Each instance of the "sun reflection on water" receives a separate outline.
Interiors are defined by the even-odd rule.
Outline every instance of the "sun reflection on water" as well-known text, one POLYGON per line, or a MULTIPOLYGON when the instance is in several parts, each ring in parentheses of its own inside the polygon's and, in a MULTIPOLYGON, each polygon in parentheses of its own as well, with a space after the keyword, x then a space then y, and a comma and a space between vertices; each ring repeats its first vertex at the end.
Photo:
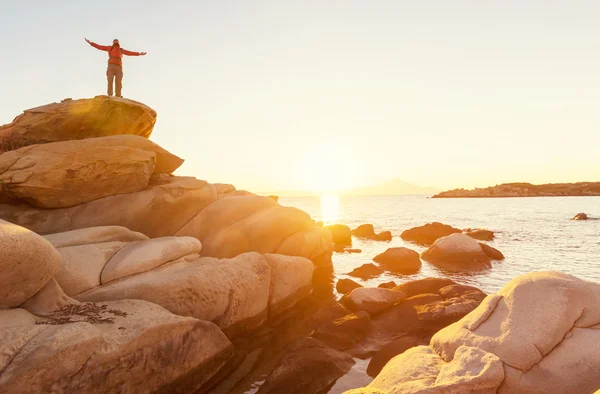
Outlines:
POLYGON ((321 215, 321 219, 325 225, 335 223, 339 220, 340 200, 339 195, 322 195, 320 198, 321 215))

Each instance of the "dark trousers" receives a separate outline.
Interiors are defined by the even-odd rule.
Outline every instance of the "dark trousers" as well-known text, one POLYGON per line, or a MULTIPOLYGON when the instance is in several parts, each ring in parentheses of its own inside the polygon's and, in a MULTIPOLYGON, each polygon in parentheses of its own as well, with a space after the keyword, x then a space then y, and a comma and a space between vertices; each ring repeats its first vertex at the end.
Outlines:
POLYGON ((118 97, 122 97, 122 88, 123 70, 121 66, 114 64, 109 64, 107 71, 108 87, 107 92, 109 96, 113 96, 113 80, 115 84, 116 96, 118 97))

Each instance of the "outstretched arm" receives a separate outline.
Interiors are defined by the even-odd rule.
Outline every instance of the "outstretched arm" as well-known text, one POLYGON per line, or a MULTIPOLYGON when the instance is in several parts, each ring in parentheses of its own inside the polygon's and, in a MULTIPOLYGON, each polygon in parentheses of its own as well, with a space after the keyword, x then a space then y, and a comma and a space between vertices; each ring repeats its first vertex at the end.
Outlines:
POLYGON ((133 56, 142 56, 146 55, 146 52, 140 52, 130 51, 123 48, 122 47, 122 52, 124 55, 133 56))
POLYGON ((110 51, 108 50, 112 47, 108 46, 103 46, 90 41, 89 39, 85 38, 85 41, 89 44, 95 48, 99 50, 106 51, 110 51))

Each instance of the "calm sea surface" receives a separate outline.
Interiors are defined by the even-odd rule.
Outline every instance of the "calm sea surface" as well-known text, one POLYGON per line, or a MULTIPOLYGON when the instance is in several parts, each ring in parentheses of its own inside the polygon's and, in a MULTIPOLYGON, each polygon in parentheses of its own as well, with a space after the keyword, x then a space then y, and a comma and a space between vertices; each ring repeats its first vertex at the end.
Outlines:
POLYGON ((500 262, 494 262, 491 270, 470 275, 442 273, 432 266, 424 262, 420 273, 408 276, 386 273, 377 278, 366 281, 352 278, 363 285, 375 286, 382 282, 393 280, 399 283, 423 277, 449 277, 457 282, 474 285, 486 292, 495 292, 517 275, 535 271, 553 270, 572 274, 580 278, 600 282, 600 220, 576 221, 569 220, 578 212, 584 212, 593 217, 600 217, 600 197, 565 197, 470 199, 431 199, 424 196, 339 197, 335 196, 320 197, 280 198, 281 205, 293 206, 306 211, 316 220, 321 220, 327 224, 336 223, 346 224, 353 228, 364 223, 372 223, 377 231, 390 230, 394 236, 392 242, 378 242, 353 239, 353 247, 363 250, 361 254, 334 254, 333 259, 336 276, 342 278, 353 269, 372 260, 375 256, 390 247, 403 246, 421 252, 425 248, 403 241, 399 236, 402 231, 434 221, 442 222, 459 228, 480 227, 495 231, 496 239, 488 244, 502 251, 506 259, 500 262))

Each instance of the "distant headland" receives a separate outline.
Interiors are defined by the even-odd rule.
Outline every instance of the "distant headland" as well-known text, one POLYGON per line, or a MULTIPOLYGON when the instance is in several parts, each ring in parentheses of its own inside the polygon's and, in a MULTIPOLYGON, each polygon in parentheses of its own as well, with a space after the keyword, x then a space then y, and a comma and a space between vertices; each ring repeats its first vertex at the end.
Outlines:
POLYGON ((502 184, 485 188, 476 188, 471 190, 461 189, 457 189, 441 192, 431 198, 486 198, 509 197, 544 197, 567 196, 600 196, 600 182, 579 182, 577 183, 562 183, 535 185, 528 183, 510 183, 502 184))

